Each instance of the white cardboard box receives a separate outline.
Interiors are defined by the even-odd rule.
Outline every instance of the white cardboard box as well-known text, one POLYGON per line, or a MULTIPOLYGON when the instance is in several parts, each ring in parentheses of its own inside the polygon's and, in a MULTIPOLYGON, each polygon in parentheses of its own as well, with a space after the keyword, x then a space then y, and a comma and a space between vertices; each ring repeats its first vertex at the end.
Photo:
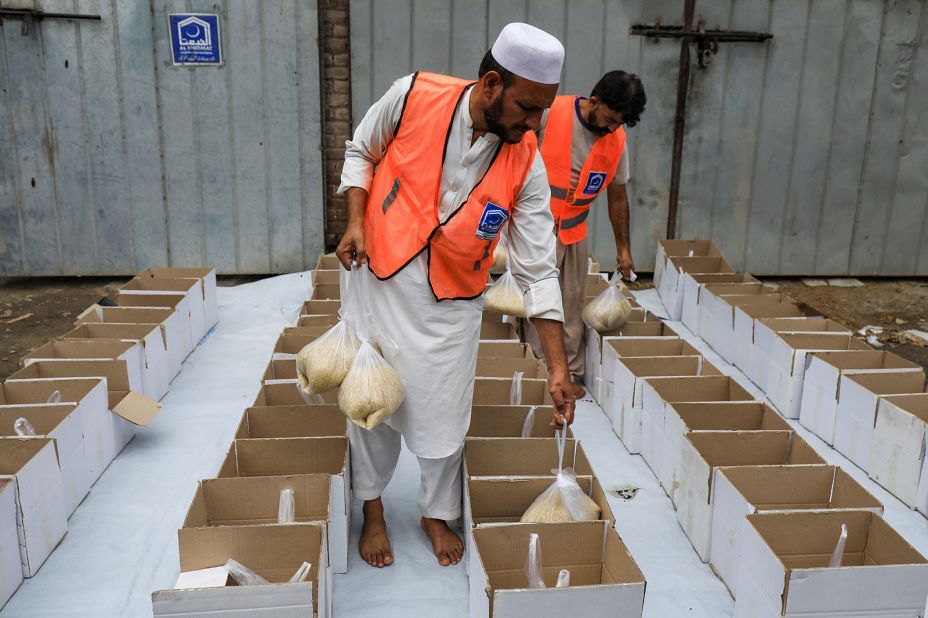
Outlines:
MULTIPOLYGON (((514 403, 511 398, 513 391, 512 385, 513 377, 501 378, 479 377, 475 379, 472 403, 474 405, 509 405, 514 403)), ((521 401, 515 402, 515 405, 551 405, 552 401, 548 389, 546 379, 533 379, 523 378, 521 386, 521 401)))
MULTIPOLYGON (((140 363, 141 392, 152 399, 160 400, 167 394, 173 375, 174 368, 168 355, 164 330, 162 325, 154 324, 140 324, 136 325, 126 324, 88 323, 79 325, 67 333, 61 338, 76 341, 89 341, 93 342, 110 340, 135 342, 141 345, 143 353, 140 363)), ((132 384, 139 384, 132 374, 132 370, 127 366, 132 384)))
POLYGON ((235 439, 266 438, 313 437, 347 436, 347 419, 340 411, 337 405, 294 405, 285 406, 249 407, 243 414, 235 435, 235 439))
POLYGON ((53 438, 0 438, 0 477, 12 479, 16 488, 16 512, 22 573, 24 577, 33 577, 67 532, 67 515, 65 507, 60 472, 53 438))
POLYGON ((862 350, 858 351, 816 352, 807 355, 799 418, 801 424, 830 445, 834 443, 835 418, 838 398, 840 377, 844 374, 896 372, 906 370, 923 373, 923 369, 918 365, 890 352, 873 350, 862 350))
POLYGON ((616 532, 607 522, 577 522, 565 524, 541 524, 481 527, 474 530, 478 558, 470 584, 470 618, 552 618, 566 616, 609 616, 617 618, 638 618, 642 615, 646 583, 643 575, 616 532), (539 534, 543 564, 543 576, 548 589, 528 589, 525 568, 530 533, 539 534), (571 571, 571 586, 564 588, 554 588, 560 569, 571 571))
POLYGON ((721 466, 770 466, 812 464, 825 464, 824 460, 803 440, 790 431, 700 431, 687 434, 683 443, 674 498, 678 519, 700 558, 708 562, 711 541, 714 469, 721 466))
POLYGON ((738 352, 735 334, 735 312, 737 307, 758 304, 764 305, 772 302, 770 298, 781 296, 759 283, 748 283, 744 284, 719 284, 706 286, 701 292, 699 298, 699 319, 698 335, 703 339, 727 361, 733 363, 738 352))
POLYGON ((882 504, 846 473, 836 466, 809 465, 791 466, 725 467, 716 468, 713 486, 712 526, 709 559, 711 566, 733 595, 737 592, 738 563, 740 548, 740 537, 746 524, 745 516, 757 512, 809 510, 866 510, 882 514, 882 504))
POLYGON ((865 472, 869 472, 869 463, 872 440, 880 397, 885 395, 921 393, 925 390, 925 374, 919 372, 903 371, 874 374, 842 374, 839 389, 839 397, 836 412, 834 448, 843 454, 865 472))
POLYGON ((742 545, 734 617, 739 618, 773 618, 877 616, 886 618, 916 617, 923 614, 928 593, 928 562, 879 516, 867 511, 761 513, 748 515, 742 545), (847 524, 848 533, 841 568, 829 568, 828 563, 840 534, 841 524, 847 524))
MULTIPOLYGON (((518 438, 522 436, 528 422, 528 437, 539 438, 551 438, 555 437, 555 431, 550 425, 553 416, 554 406, 506 406, 473 406, 471 412, 471 422, 467 433, 467 437, 495 437, 518 438), (530 414, 532 420, 527 420, 530 414)), ((569 427, 567 437, 573 437, 569 427)))
MULTIPOLYGON (((558 462, 556 442, 554 438, 467 438, 464 445, 463 466, 463 478, 465 482, 469 479, 481 477, 508 477, 517 478, 550 477, 553 469, 557 470, 558 462)), ((593 470, 578 440, 566 439, 563 462, 564 468, 571 467, 578 476, 593 476, 593 470)))
POLYGON ((653 284, 655 288, 659 288, 668 257, 674 256, 707 257, 722 257, 722 252, 712 240, 690 239, 665 239, 658 242, 653 278, 653 284))
POLYGON ((665 270, 661 277, 658 293, 666 309, 671 320, 677 321, 681 319, 684 299, 683 278, 683 273, 698 274, 710 274, 733 273, 734 269, 721 257, 678 257, 668 257, 665 270))
POLYGON ((195 347, 206 331, 204 299, 201 279, 177 279, 136 276, 117 292, 117 305, 122 306, 149 307, 170 307, 180 312, 189 323, 190 351, 195 347), (182 296, 184 300, 179 300, 176 296, 182 296), (126 298, 135 296, 140 298, 126 298))
POLYGON ((347 437, 311 437, 299 438, 244 439, 234 441, 217 475, 218 478, 291 475, 296 474, 330 474, 332 478, 330 499, 331 503, 329 540, 331 545, 329 554, 332 558, 333 570, 341 573, 347 571, 348 539, 352 501, 350 461, 347 437))
POLYGON ((764 295, 765 302, 735 307, 734 328, 735 346, 736 350, 733 364, 747 374, 750 366, 750 354, 754 344, 755 319, 779 317, 794 317, 817 316, 818 312, 808 306, 795 303, 788 296, 780 295, 764 295))
POLYGON ((627 356, 639 357, 652 356, 697 356, 701 354, 690 344, 681 338, 659 337, 611 337, 603 340, 603 372, 605 377, 611 380, 617 370, 616 365, 620 357, 627 356))
POLYGON ((909 506, 928 516, 928 463, 925 458, 928 435, 928 394, 922 394, 883 396, 878 405, 877 416, 871 448, 869 476, 909 506))
POLYGON ((20 418, 25 418, 33 427, 37 436, 43 436, 54 439, 57 456, 61 472, 63 495, 66 515, 70 516, 89 492, 94 481, 85 451, 80 415, 75 404, 43 404, 34 406, 0 406, 0 437, 17 437, 13 424, 20 418))
POLYGON ((695 274, 683 273, 683 302, 681 316, 682 323, 694 333, 698 333, 700 308, 699 304, 702 288, 707 285, 726 284, 759 283, 759 281, 749 274, 745 273, 703 274, 695 274))
POLYGON ((142 272, 139 276, 148 276, 156 278, 194 278, 200 280, 203 294, 203 303, 205 319, 205 327, 207 331, 217 324, 219 319, 216 271, 211 268, 160 267, 155 267, 142 272))
POLYGON ((231 558, 252 569, 271 583, 264 585, 239 586, 231 585, 196 588, 180 588, 156 591, 152 595, 153 616, 187 617, 202 616, 237 616, 252 618, 329 618, 332 614, 332 576, 326 564, 327 549, 324 523, 251 526, 240 527, 190 528, 178 530, 181 574, 222 566, 231 558), (303 562, 311 563, 310 574, 304 583, 287 583, 303 562))
POLYGON ((12 380, 0 385, 0 404, 5 407, 21 407, 54 406, 64 403, 75 406, 74 414, 79 418, 82 431, 85 452, 92 482, 97 480, 110 461, 106 459, 108 453, 105 447, 109 437, 108 419, 108 398, 105 379, 100 378, 67 378, 63 379, 12 380))
POLYGON ((12 596, 24 580, 17 530, 16 501, 16 488, 13 479, 0 479, 0 609, 12 596))

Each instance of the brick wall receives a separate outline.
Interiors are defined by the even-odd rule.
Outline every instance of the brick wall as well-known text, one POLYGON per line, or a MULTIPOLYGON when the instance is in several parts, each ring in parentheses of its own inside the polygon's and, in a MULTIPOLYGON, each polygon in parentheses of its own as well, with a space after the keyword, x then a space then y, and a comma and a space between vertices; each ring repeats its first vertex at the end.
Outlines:
POLYGON ((344 144, 351 134, 350 43, 349 32, 349 0, 319 0, 320 52, 323 103, 322 112, 324 149, 323 154, 325 186, 325 243, 328 250, 333 249, 343 234, 346 222, 345 197, 336 195, 344 156, 344 144))

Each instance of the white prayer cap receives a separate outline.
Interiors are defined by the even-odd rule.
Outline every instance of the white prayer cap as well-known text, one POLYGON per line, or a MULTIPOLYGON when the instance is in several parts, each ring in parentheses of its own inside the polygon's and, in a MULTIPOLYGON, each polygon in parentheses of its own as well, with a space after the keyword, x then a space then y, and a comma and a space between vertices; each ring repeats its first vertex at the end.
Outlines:
POLYGON ((547 32, 528 24, 515 22, 507 24, 500 33, 491 50, 494 59, 504 68, 525 79, 544 84, 559 84, 565 49, 559 40, 547 32))

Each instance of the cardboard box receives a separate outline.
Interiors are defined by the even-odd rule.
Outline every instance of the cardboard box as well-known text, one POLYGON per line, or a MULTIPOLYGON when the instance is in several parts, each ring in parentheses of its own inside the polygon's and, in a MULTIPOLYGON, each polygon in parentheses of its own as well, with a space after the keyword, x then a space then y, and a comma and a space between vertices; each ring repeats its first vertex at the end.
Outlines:
POLYGON ((347 436, 347 420, 336 405, 296 405, 288 406, 252 407, 245 410, 235 435, 235 439, 266 438, 307 437, 347 436))
MULTIPOLYGON (((92 348, 97 349, 95 343, 105 341, 124 341, 135 342, 141 345, 143 354, 140 363, 140 374, 141 392, 158 401, 167 394, 176 370, 167 353, 166 340, 162 326, 158 324, 120 324, 89 323, 79 325, 62 336, 62 340, 75 341, 90 340, 92 348)), ((134 385, 140 382, 132 376, 132 363, 127 363, 127 369, 130 373, 130 379, 134 385)))
POLYGON ((709 558, 711 566, 733 594, 737 593, 738 558, 746 515, 761 512, 808 510, 866 510, 882 515, 882 504, 844 471, 835 466, 800 465, 794 466, 725 467, 716 469, 713 484, 711 540, 709 558))
POLYGON ((296 365, 296 355, 287 353, 273 353, 271 358, 262 376, 262 383, 269 381, 280 380, 287 380, 289 381, 298 380, 296 365))
POLYGON ((0 479, 0 607, 1 609, 24 581, 17 530, 16 503, 16 487, 12 479, 0 479))
POLYGON ((821 317, 820 313, 807 305, 794 303, 788 296, 780 294, 763 295, 763 302, 735 306, 734 319, 735 355, 733 364, 747 374, 750 368, 751 353, 754 343, 755 320, 765 318, 812 317, 821 317))
POLYGON ((658 241, 657 251, 653 276, 653 284, 655 288, 659 288, 668 257, 686 256, 693 257, 723 257, 722 252, 712 240, 689 239, 666 239, 658 241))
POLYGON ((191 350, 190 346, 191 336, 189 332, 189 323, 182 314, 173 309, 167 308, 105 307, 94 305, 78 316, 77 325, 88 323, 141 324, 158 324, 162 325, 165 346, 171 369, 170 374, 172 380, 180 371, 181 365, 191 350))
MULTIPOLYGON (((67 336, 60 340, 52 341, 35 349, 23 358, 23 365, 27 366, 33 362, 41 360, 51 361, 58 360, 89 359, 113 359, 125 361, 130 382, 141 386, 142 392, 153 399, 158 395, 154 384, 146 382, 148 368, 146 364, 146 349, 142 340, 130 339, 74 339, 67 336)), ((84 325, 74 330, 80 330, 87 327, 100 325, 84 325)))
POLYGON ((310 272, 312 284, 314 285, 325 284, 340 284, 340 273, 342 269, 340 266, 333 269, 318 269, 310 272))
POLYGON ((339 284, 322 284, 314 285, 311 300, 340 300, 341 297, 339 284))
MULTIPOLYGON (((332 517, 332 505, 339 505, 341 496, 333 492, 331 476, 327 474, 298 474, 285 476, 223 478, 204 480, 199 483, 186 515, 182 528, 200 528, 222 526, 241 526, 277 524, 281 490, 293 489, 295 523, 320 522, 325 524, 327 536, 333 540, 347 538, 349 531, 337 528, 346 524, 346 519, 332 517)), ((347 573, 346 555, 332 555, 331 560, 332 570, 337 573, 347 573)), ((334 547, 330 540, 329 547, 334 547)))
POLYGON ((754 381, 767 395, 773 405, 785 416, 792 419, 798 418, 807 356, 810 352, 836 350, 868 350, 870 346, 847 333, 830 333, 776 332, 770 342, 758 342, 755 333, 755 344, 751 354, 751 362, 755 375, 761 382, 754 381))
POLYGON ((865 472, 869 472, 870 452, 879 403, 882 396, 900 394, 923 393, 925 389, 925 375, 921 372, 902 371, 873 374, 842 374, 839 386, 839 397, 836 410, 834 448, 843 454, 865 472))
POLYGON ((207 268, 162 267, 148 269, 139 274, 139 277, 147 276, 155 278, 185 279, 190 278, 200 279, 203 295, 204 321, 207 331, 217 324, 219 319, 217 282, 215 269, 207 268))
MULTIPOLYGON (((532 421, 530 425, 530 437, 537 438, 553 438, 556 432, 550 425, 554 410, 553 406, 510 406, 506 405, 492 406, 477 405, 472 407, 470 424, 467 437, 497 437, 520 438, 527 418, 534 407, 534 412, 532 421)), ((573 437, 569 427, 567 437, 573 437)))
POLYGON ((318 299, 312 299, 304 302, 301 311, 301 315, 337 315, 341 307, 341 301, 336 299, 332 300, 318 299))
POLYGON ((225 586, 159 590, 152 594, 153 616, 187 617, 200 616, 245 616, 259 618, 295 618, 300 617, 327 618, 332 615, 332 578, 325 564, 327 549, 324 526, 320 524, 295 524, 236 527, 186 528, 178 531, 181 582, 185 573, 222 566, 231 558, 253 570, 272 583, 265 585, 239 586, 227 581, 225 586), (311 569, 305 583, 287 583, 303 562, 311 563, 311 569))
POLYGON ((188 321, 191 340, 190 349, 194 348, 207 331, 202 282, 198 279, 175 279, 146 277, 133 278, 117 292, 117 304, 121 306, 152 307, 172 307, 185 316, 188 321), (177 300, 176 295, 182 295, 182 300, 177 300), (139 297, 132 301, 132 296, 139 297))
POLYGON ((533 358, 526 358, 520 359, 512 358, 478 357, 477 361, 476 376, 483 377, 512 377, 515 371, 522 371, 524 379, 547 379, 548 375, 545 365, 541 362, 533 358))
POLYGON ((20 560, 23 577, 33 577, 67 532, 67 514, 65 506, 60 471, 53 438, 0 438, 0 478, 10 479, 15 486, 17 532, 19 543, 20 560))
MULTIPOLYGON (((511 405, 513 378, 502 378, 478 377, 475 379, 472 403, 474 405, 511 405)), ((534 379, 522 378, 522 400, 515 405, 551 405, 552 401, 549 393, 546 379, 534 379)))
MULTIPOLYGON (((317 405, 316 396, 306 395, 301 389, 297 380, 279 379, 281 380, 266 380, 261 387, 252 406, 256 407, 265 406, 286 406, 317 405)), ((337 404, 338 390, 321 394, 322 404, 337 404)))
POLYGON ((700 431, 688 433, 682 443, 678 477, 675 482, 674 501, 677 511, 678 520, 702 560, 708 562, 711 539, 714 469, 723 466, 773 466, 815 464, 825 465, 825 461, 803 440, 792 431, 700 431))
POLYGON ((342 266, 335 253, 330 253, 321 255, 317 263, 315 270, 331 270, 341 268, 342 266))
POLYGON ((679 454, 670 443, 666 433, 665 420, 666 408, 670 403, 701 402, 751 401, 755 399, 733 379, 727 376, 702 376, 698 377, 667 377, 643 379, 642 396, 643 405, 641 455, 671 499, 673 499, 674 475, 679 454))
POLYGON ((693 257, 673 256, 667 258, 666 269, 662 275, 658 288, 658 293, 672 321, 681 321, 684 296, 683 281, 683 273, 696 274, 722 274, 735 272, 722 257, 693 257))
POLYGON ((649 322, 627 322, 618 329, 620 337, 679 337, 679 333, 666 323, 655 321, 649 322))
POLYGON ((502 341, 480 341, 478 348, 478 358, 483 357, 505 358, 528 359, 536 359, 531 348, 528 344, 513 340, 504 340, 502 341))
POLYGON ((315 315, 301 315, 297 324, 298 327, 314 326, 326 326, 330 327, 336 325, 340 319, 337 314, 319 314, 315 315))
POLYGON ((646 583, 643 575, 616 532, 607 522, 580 522, 567 524, 542 524, 482 527, 474 530, 477 559, 470 585, 470 618, 496 618, 574 616, 610 616, 618 618, 639 618, 642 614, 646 583), (525 568, 530 533, 539 533, 546 589, 528 589, 525 568), (563 568, 571 572, 571 585, 565 588, 554 588, 558 574, 563 568))
POLYGON ((736 352, 734 327, 735 321, 735 307, 754 304, 765 304, 772 302, 766 297, 779 295, 759 283, 725 284, 714 284, 705 286, 700 292, 698 302, 699 309, 697 334, 727 361, 733 362, 736 352))
MULTIPOLYGON (((555 475, 546 478, 516 479, 512 478, 470 479, 464 483, 464 527, 468 574, 471 579, 478 576, 472 571, 479 566, 479 560, 476 555, 473 533, 473 528, 497 525, 519 525, 521 518, 534 501, 553 484, 557 482, 555 475)), ((577 481, 583 491, 594 500, 600 509, 600 519, 614 525, 615 519, 599 481, 593 476, 580 476, 577 481)))
POLYGON ((892 395, 881 398, 878 405, 877 416, 871 447, 869 476, 910 507, 928 516, 928 465, 926 461, 926 442, 928 432, 928 393, 905 395, 892 395))
POLYGON ((512 324, 507 322, 482 322, 480 332, 480 340, 518 340, 518 337, 512 324))
MULTIPOLYGON (((556 470, 558 465, 557 449, 554 438, 466 438, 464 449, 464 479, 478 477, 551 477, 552 469, 556 470)), ((578 476, 593 475, 593 470, 579 442, 569 438, 565 444, 563 468, 572 467, 578 476)))
POLYGON ((105 380, 100 378, 67 378, 59 379, 12 380, 0 385, 0 406, 14 408, 21 407, 56 406, 63 403, 73 405, 75 409, 72 413, 78 417, 81 425, 85 454, 88 464, 92 483, 97 480, 111 460, 106 459, 108 452, 104 447, 109 438, 108 414, 108 396, 105 380))
POLYGON ((235 440, 232 445, 217 474, 217 478, 284 476, 299 474, 331 474, 331 528, 329 539, 331 546, 329 554, 336 569, 347 568, 348 533, 350 529, 351 495, 350 481, 351 477, 348 441, 346 437, 312 437, 308 438, 280 438, 235 440))
POLYGON ((135 435, 138 426, 146 426, 154 417, 160 408, 160 404, 135 390, 130 382, 125 362, 116 360, 104 360, 76 359, 78 360, 37 361, 11 375, 9 380, 52 378, 96 377, 105 379, 108 397, 108 408, 110 412, 104 419, 106 429, 97 429, 94 433, 101 433, 103 437, 99 444, 103 451, 99 461, 112 461, 135 435))
POLYGON ((702 288, 707 285, 726 284, 760 283, 753 276, 747 273, 699 274, 684 273, 682 276, 683 296, 681 316, 681 320, 694 334, 698 333, 700 308, 699 303, 702 288))
POLYGON ((700 352, 690 344, 681 338, 659 337, 635 337, 631 338, 611 337, 603 340, 603 376, 611 381, 617 370, 617 363, 619 358, 625 356, 636 357, 659 356, 699 356, 700 352))
POLYGON ((738 618, 756 618, 826 616, 917 616, 923 613, 928 592, 928 562, 879 516, 867 511, 762 513, 748 515, 743 538, 734 616, 738 618), (828 564, 841 531, 841 524, 847 524, 848 533, 841 568, 829 568, 828 564))
POLYGON ((643 379, 647 377, 672 376, 722 375, 717 369, 700 355, 692 356, 657 356, 635 357, 624 356, 617 359, 613 366, 611 387, 607 381, 607 387, 612 388, 612 396, 608 398, 608 406, 603 408, 612 425, 615 432, 631 454, 640 452, 641 430, 641 416, 643 412, 643 379))
POLYGON ((657 335, 664 334, 664 329, 660 326, 660 321, 643 309, 634 307, 627 321, 623 325, 607 331, 600 332, 590 327, 585 327, 587 339, 584 376, 584 380, 594 399, 602 405, 605 395, 601 392, 602 382, 608 378, 603 372, 603 343, 611 338, 626 336, 631 336, 625 334, 635 332, 652 333, 657 335), (639 326, 645 322, 649 322, 648 326, 639 326))
POLYGON ((14 426, 18 418, 25 418, 33 427, 37 436, 45 436, 54 440, 58 463, 60 468, 63 494, 66 516, 70 516, 89 492, 94 481, 85 451, 80 415, 75 404, 44 404, 33 406, 0 406, 0 437, 17 437, 14 426))

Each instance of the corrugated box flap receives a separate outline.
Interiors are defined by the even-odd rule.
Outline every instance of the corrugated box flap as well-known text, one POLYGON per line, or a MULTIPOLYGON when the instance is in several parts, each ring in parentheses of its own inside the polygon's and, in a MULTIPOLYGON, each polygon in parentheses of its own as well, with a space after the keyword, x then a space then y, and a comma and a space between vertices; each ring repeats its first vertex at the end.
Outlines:
MULTIPOLYGON (((117 399, 118 403, 112 406, 112 411, 131 423, 141 426, 146 426, 153 419, 160 409, 161 405, 152 399, 142 394, 132 391, 117 399)), ((114 399, 113 392, 110 399, 114 399)))

